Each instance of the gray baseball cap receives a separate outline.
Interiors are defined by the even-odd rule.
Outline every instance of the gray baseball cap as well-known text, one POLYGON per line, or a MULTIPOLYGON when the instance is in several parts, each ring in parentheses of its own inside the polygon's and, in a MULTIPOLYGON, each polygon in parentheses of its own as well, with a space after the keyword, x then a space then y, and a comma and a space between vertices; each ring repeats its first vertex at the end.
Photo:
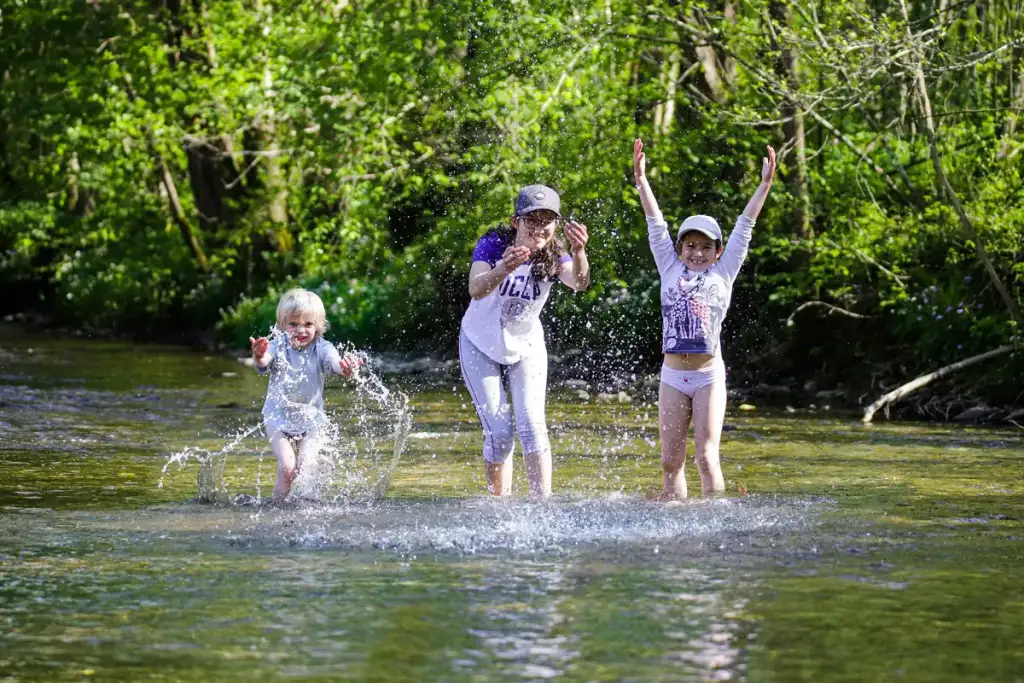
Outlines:
POLYGON ((722 232, 717 222, 714 218, 706 215, 694 215, 685 219, 680 226, 677 232, 676 242, 686 233, 692 231, 697 231, 718 242, 723 242, 722 232))
POLYGON ((543 185, 529 185, 521 189, 515 203, 515 215, 519 216, 540 210, 549 210, 561 217, 559 195, 552 189, 543 185))

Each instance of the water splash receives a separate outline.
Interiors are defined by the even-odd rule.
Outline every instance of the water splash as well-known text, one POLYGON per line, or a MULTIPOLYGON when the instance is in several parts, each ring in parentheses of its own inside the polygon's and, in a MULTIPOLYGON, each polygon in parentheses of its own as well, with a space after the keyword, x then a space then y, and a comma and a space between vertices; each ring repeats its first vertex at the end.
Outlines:
MULTIPOLYGON (((319 430, 319 446, 317 460, 303 467, 293 483, 290 500, 335 503, 346 501, 372 502, 384 497, 404 451, 412 423, 409 402, 406 394, 388 388, 374 369, 374 358, 349 346, 338 345, 339 353, 358 357, 362 363, 351 379, 355 389, 337 401, 327 401, 325 416, 319 430)), ((249 449, 250 456, 255 450, 257 463, 253 485, 254 495, 232 491, 225 477, 228 455, 243 459, 247 452, 239 447, 246 439, 263 433, 262 418, 259 423, 240 430, 224 445, 214 449, 189 446, 172 455, 163 466, 158 487, 163 489, 164 479, 172 465, 182 468, 191 463, 198 464, 196 501, 218 504, 261 504, 266 501, 263 489, 263 460, 271 452, 265 440, 259 448, 249 449)), ((273 327, 270 336, 285 334, 273 327)), ((246 472, 245 461, 239 461, 240 469, 246 472)))
POLYGON ((283 543, 300 547, 341 547, 353 550, 390 550, 405 554, 427 553, 541 555, 558 554, 596 548, 632 553, 641 548, 655 557, 661 553, 718 552, 729 546, 734 552, 745 552, 752 539, 771 544, 777 534, 788 535, 816 524, 819 514, 830 505, 829 501, 747 496, 741 499, 695 500, 681 506, 668 506, 618 495, 583 499, 558 497, 544 502, 485 498, 433 501, 384 501, 373 504, 324 505, 277 511, 271 516, 245 522, 233 530, 230 542, 260 545, 283 543))
MULTIPOLYGON (((191 460, 198 462, 197 485, 197 500, 201 502, 225 504, 229 501, 229 493, 224 481, 224 472, 228 454, 236 450, 238 446, 261 429, 261 424, 238 431, 223 447, 213 451, 195 446, 188 447, 172 455, 165 463, 161 470, 161 475, 157 487, 164 488, 164 479, 172 465, 177 465, 180 470, 191 460)), ((257 479, 257 493, 259 487, 257 479)))

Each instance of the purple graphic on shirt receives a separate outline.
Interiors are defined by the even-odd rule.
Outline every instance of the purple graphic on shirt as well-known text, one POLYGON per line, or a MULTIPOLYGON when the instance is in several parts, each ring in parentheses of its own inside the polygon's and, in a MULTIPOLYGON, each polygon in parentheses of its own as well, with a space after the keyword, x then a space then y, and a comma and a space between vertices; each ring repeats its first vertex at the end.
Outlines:
POLYGON ((674 291, 674 300, 670 303, 662 306, 664 325, 664 351, 671 353, 697 353, 713 355, 716 351, 716 342, 724 314, 725 298, 717 284, 708 285, 705 273, 700 273, 688 281, 685 276, 680 278, 674 291))
POLYGON ((501 314, 500 323, 503 328, 512 323, 518 323, 529 319, 532 311, 532 305, 526 301, 516 298, 510 298, 504 302, 501 308, 501 314))

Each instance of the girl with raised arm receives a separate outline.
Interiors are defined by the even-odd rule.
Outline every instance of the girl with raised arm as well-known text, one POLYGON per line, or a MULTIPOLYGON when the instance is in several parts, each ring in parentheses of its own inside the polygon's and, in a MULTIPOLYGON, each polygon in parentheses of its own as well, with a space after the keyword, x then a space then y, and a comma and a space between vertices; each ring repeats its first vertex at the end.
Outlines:
POLYGON ((663 324, 663 360, 659 398, 659 426, 664 500, 686 499, 687 493, 684 469, 687 431, 692 420, 695 436, 695 457, 704 495, 722 492, 725 487, 719 457, 719 449, 727 399, 726 372, 720 345, 721 327, 730 303, 733 285, 746 257, 755 222, 769 193, 776 168, 775 150, 769 146, 762 163, 761 183, 738 218, 725 247, 721 230, 715 218, 704 215, 692 215, 683 221, 672 238, 646 176, 646 163, 642 139, 634 141, 633 158, 635 180, 647 221, 650 247, 660 275, 663 324))

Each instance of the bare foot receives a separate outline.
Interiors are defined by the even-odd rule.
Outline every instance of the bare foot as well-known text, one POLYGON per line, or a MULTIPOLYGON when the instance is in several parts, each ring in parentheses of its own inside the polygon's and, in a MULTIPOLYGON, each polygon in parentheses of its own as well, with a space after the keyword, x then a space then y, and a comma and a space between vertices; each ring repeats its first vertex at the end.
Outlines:
POLYGON ((668 503, 677 503, 681 504, 687 500, 685 497, 681 498, 672 492, 661 490, 649 491, 646 498, 652 501, 668 503))

